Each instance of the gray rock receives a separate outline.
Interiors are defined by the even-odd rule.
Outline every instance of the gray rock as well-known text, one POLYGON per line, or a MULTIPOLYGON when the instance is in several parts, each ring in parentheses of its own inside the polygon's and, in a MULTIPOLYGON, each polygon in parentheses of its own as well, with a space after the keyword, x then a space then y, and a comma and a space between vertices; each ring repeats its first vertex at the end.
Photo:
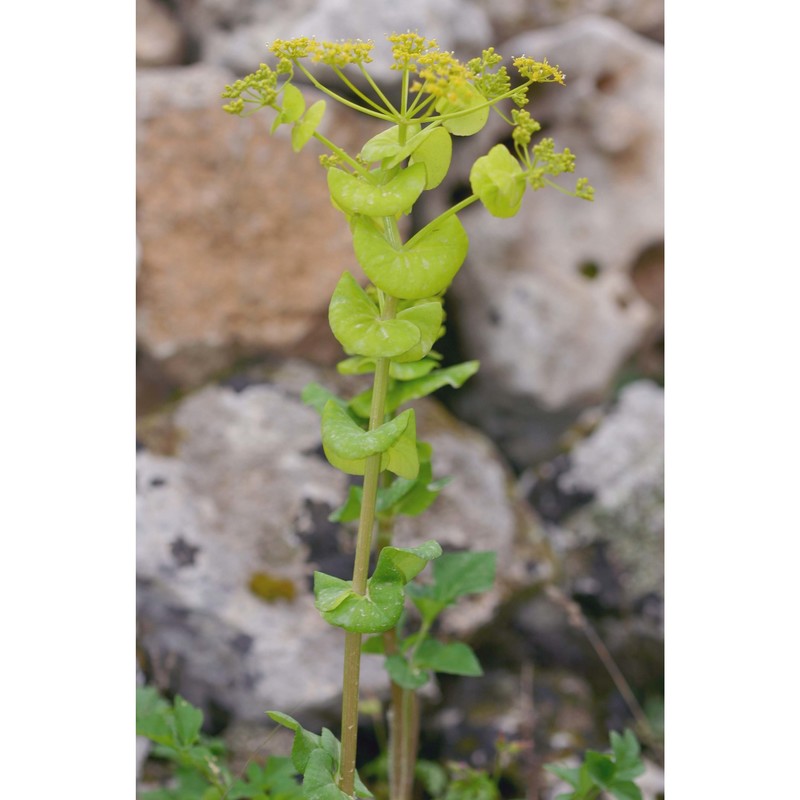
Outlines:
POLYGON ((570 468, 559 477, 560 488, 567 492, 591 493, 593 500, 568 517, 563 527, 582 545, 600 541, 607 543, 609 556, 622 580, 625 597, 630 604, 648 595, 663 597, 664 561, 664 390, 649 381, 639 381, 624 388, 615 407, 593 433, 572 450, 570 468))
POLYGON ((379 81, 395 83, 398 73, 391 70, 388 46, 384 36, 395 32, 416 31, 428 38, 436 38, 443 49, 452 50, 464 57, 472 57, 491 44, 492 30, 485 11, 474 2, 461 0, 409 0, 399 3, 382 0, 305 0, 291 3, 266 0, 224 4, 203 0, 190 9, 188 22, 200 42, 201 57, 205 61, 248 73, 268 56, 265 44, 279 38, 286 39, 298 36, 316 37, 321 40, 336 40, 351 38, 375 41, 377 48, 386 48, 371 67, 371 74, 379 81))
MULTIPOLYGON (((185 399, 174 411, 171 454, 145 449, 138 454, 138 522, 137 563, 140 646, 159 664, 172 664, 173 687, 195 704, 223 709, 234 718, 259 720, 267 709, 302 710, 304 719, 335 711, 339 701, 343 636, 326 624, 314 608, 310 577, 315 568, 349 578, 352 568, 353 536, 327 521, 328 513, 344 500, 347 478, 330 467, 320 452, 318 415, 299 401, 299 387, 320 375, 296 361, 273 374, 273 383, 242 388, 209 387, 185 399), (258 572, 273 579, 273 602, 267 602, 252 591, 251 582, 258 572)), ((525 580, 531 520, 512 502, 508 476, 500 459, 483 437, 454 422, 429 402, 420 417, 422 434, 434 444, 435 474, 452 469, 456 478, 421 522, 403 523, 395 542, 410 546, 434 537, 446 548, 498 549, 499 589, 470 605, 470 612, 457 608, 445 623, 446 630, 468 634, 488 619, 516 582, 525 580)), ((361 669, 364 691, 383 692, 387 683, 379 659, 366 659, 361 669)))
POLYGON ((186 54, 186 37, 178 19, 166 6, 156 0, 140 0, 136 4, 136 64, 141 67, 161 67, 181 64, 186 54))
MULTIPOLYGON (((461 214, 470 237, 470 254, 452 289, 461 340, 467 355, 484 361, 481 379, 462 397, 461 414, 515 445, 514 459, 526 464, 534 461, 524 453, 530 434, 508 424, 526 416, 528 408, 561 413, 605 398, 621 365, 651 336, 659 312, 638 293, 631 277, 641 259, 663 243, 663 49, 606 18, 586 17, 560 27, 522 35, 498 48, 506 56, 526 54, 559 64, 567 75, 567 86, 548 86, 534 91, 530 111, 555 139, 557 148, 569 147, 577 156, 577 175, 586 175, 597 190, 593 204, 567 197, 547 189, 528 193, 517 217, 498 220, 476 205, 461 214)), ((508 127, 494 117, 481 134, 460 148, 451 186, 468 180, 468 171, 474 159, 508 136, 508 127)), ((438 206, 427 210, 428 218, 443 209, 438 206)))

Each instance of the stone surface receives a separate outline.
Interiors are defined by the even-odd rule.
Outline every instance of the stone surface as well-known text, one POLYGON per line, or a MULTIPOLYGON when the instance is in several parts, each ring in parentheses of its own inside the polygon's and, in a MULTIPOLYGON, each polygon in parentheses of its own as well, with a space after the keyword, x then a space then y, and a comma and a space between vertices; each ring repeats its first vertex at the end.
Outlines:
MULTIPOLYGON (((644 259, 663 250, 663 48, 606 18, 586 17, 560 27, 521 35, 498 49, 505 54, 528 53, 560 64, 567 76, 567 86, 548 86, 536 91, 529 109, 560 148, 567 147, 577 154, 577 175, 588 176, 597 191, 592 204, 547 189, 527 194, 520 213, 512 219, 494 219, 480 206, 471 206, 460 215, 470 236, 470 256, 451 289, 456 322, 465 356, 483 360, 480 379, 462 396, 459 413, 489 430, 494 438, 517 449, 510 456, 522 464, 533 463, 540 452, 524 453, 531 438, 516 423, 541 409, 551 414, 577 409, 606 398, 620 367, 653 335, 662 311, 639 293, 632 276, 644 259)), ((457 193, 474 159, 508 136, 508 127, 494 116, 481 134, 460 148, 450 188, 457 193)), ((430 217, 442 209, 431 207, 425 215, 430 217)), ((657 287, 648 291, 658 304, 657 287)), ((660 278, 657 269, 648 278, 660 278)))
MULTIPOLYGON (((286 129, 270 137, 271 115, 266 111, 246 119, 232 117, 221 111, 220 93, 233 76, 219 68, 197 65, 188 68, 140 71, 138 85, 138 234, 141 250, 138 287, 138 342, 145 357, 156 364, 176 387, 194 386, 245 356, 267 352, 290 352, 323 362, 338 358, 339 349, 327 327, 327 306, 335 284, 345 269, 357 271, 346 219, 332 207, 314 142, 299 154, 293 153, 286 129)), ((352 149, 378 130, 371 122, 331 106, 320 130, 342 145, 352 149)), ((308 102, 319 99, 309 91, 308 102)))
POLYGON ((315 2, 258 2, 238 3, 228 10, 207 1, 195 4, 192 13, 199 15, 195 26, 202 36, 201 44, 202 60, 238 70, 250 71, 266 58, 265 44, 277 38, 290 38, 296 36, 313 36, 322 40, 339 40, 345 38, 372 39, 384 52, 371 67, 371 74, 379 81, 395 83, 398 73, 390 69, 389 45, 385 41, 385 35, 395 32, 416 31, 429 38, 436 38, 443 49, 452 50, 462 57, 472 57, 491 44, 492 30, 484 10, 471 0, 411 0, 399 3, 388 0, 319 0, 315 2))
MULTIPOLYGON (((353 534, 327 521, 328 514, 345 498, 347 478, 330 467, 320 452, 318 416, 299 401, 300 388, 320 375, 304 363, 291 362, 273 372, 268 383, 239 388, 208 387, 183 400, 167 423, 172 435, 145 434, 138 458, 138 521, 137 564, 140 647, 158 664, 171 664, 172 688, 204 708, 222 709, 226 717, 259 720, 269 708, 301 709, 306 718, 336 711, 341 681, 342 635, 323 621, 312 605, 311 578, 314 568, 348 578, 352 569, 353 534), (277 587, 270 603, 248 588, 256 572, 268 575, 277 587)), ((468 635, 491 618, 499 605, 532 568, 531 519, 513 499, 505 466, 486 439, 449 418, 430 401, 420 416, 420 434, 434 444, 434 474, 453 469, 456 478, 425 516, 425 523, 404 524, 395 541, 408 546, 434 537, 447 549, 497 549, 499 587, 483 599, 447 614, 444 630, 468 635)), ((364 691, 383 691, 387 683, 379 659, 366 659, 361 671, 364 691)))
POLYGON ((186 37, 179 21, 165 5, 155 0, 138 0, 136 4, 136 62, 138 67, 161 67, 181 64, 186 56, 186 37))
POLYGON ((496 38, 504 39, 523 30, 539 29, 561 24, 585 15, 601 15, 609 17, 637 32, 663 41, 664 11, 664 0, 505 0, 501 3, 481 0, 494 29, 496 38))

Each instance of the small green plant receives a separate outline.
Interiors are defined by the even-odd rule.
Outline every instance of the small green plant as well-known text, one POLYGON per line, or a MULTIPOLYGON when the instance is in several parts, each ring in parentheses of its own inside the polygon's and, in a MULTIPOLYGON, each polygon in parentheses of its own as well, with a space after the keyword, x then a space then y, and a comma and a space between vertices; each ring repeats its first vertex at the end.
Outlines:
POLYGON ((569 767, 558 765, 546 765, 546 769, 559 777, 573 787, 575 791, 559 794, 556 800, 596 800, 606 793, 617 800, 642 800, 642 793, 633 780, 644 772, 644 766, 640 757, 640 745, 632 730, 626 730, 622 736, 615 732, 610 732, 611 753, 604 754, 591 750, 587 751, 580 766, 576 767, 569 767))
MULTIPOLYGON (((575 158, 567 148, 559 152, 550 137, 531 143, 541 127, 526 109, 530 89, 537 83, 565 82, 559 67, 523 56, 514 59, 515 80, 492 47, 465 64, 421 35, 410 33, 388 35, 394 68, 399 74, 400 96, 391 102, 368 72, 374 44, 360 41, 322 42, 306 38, 274 41, 270 49, 276 60, 224 89, 225 111, 239 116, 270 108, 274 114, 272 131, 289 125, 293 150, 301 151, 313 138, 328 151, 320 158, 334 206, 342 212, 351 230, 355 257, 369 284, 345 271, 334 290, 329 307, 330 328, 348 356, 337 367, 345 375, 373 375, 372 386, 346 400, 316 384, 307 387, 302 398, 320 413, 323 450, 333 467, 364 478, 331 519, 358 523, 352 580, 315 572, 315 605, 327 622, 345 631, 341 742, 327 729, 316 735, 282 712, 269 711, 270 718, 295 732, 292 757, 308 800, 334 800, 372 796, 355 771, 361 652, 383 655, 391 686, 388 774, 391 800, 409 800, 414 783, 419 725, 418 690, 437 672, 479 676, 482 671, 473 651, 464 643, 440 641, 430 636, 438 616, 461 596, 488 590, 494 579, 494 553, 444 554, 433 539, 411 549, 393 546, 394 521, 401 515, 418 515, 432 504, 448 480, 433 477, 431 446, 417 440, 415 412, 406 405, 445 386, 459 388, 479 369, 476 361, 444 367, 434 345, 444 332, 443 296, 466 258, 469 238, 457 214, 477 201, 500 219, 516 215, 526 191, 549 187, 590 201, 594 190, 583 177, 569 190, 553 180, 574 170, 575 158), (454 137, 471 136, 482 129, 493 111, 510 125, 512 147, 499 143, 474 162, 469 174, 472 192, 404 241, 399 223, 425 191, 436 190, 449 171, 454 137), (293 79, 300 75, 333 101, 387 124, 355 153, 348 152, 320 131, 327 103, 321 98, 309 106, 293 79), (413 603, 420 625, 415 631, 407 631, 407 597, 413 603), (433 581, 413 582, 431 561, 433 581), (369 572, 373 544, 377 554, 374 570, 369 572), (333 82, 319 76, 318 65, 333 82)), ((447 800, 471 794, 448 789, 447 800)))
POLYGON ((290 759, 272 756, 263 766, 249 761, 243 778, 234 779, 227 764, 225 746, 218 740, 210 738, 201 733, 204 713, 177 695, 172 704, 163 699, 154 687, 137 687, 136 710, 137 735, 144 736, 154 743, 153 756, 172 762, 175 766, 173 786, 140 793, 139 800, 303 800, 303 792, 290 759))

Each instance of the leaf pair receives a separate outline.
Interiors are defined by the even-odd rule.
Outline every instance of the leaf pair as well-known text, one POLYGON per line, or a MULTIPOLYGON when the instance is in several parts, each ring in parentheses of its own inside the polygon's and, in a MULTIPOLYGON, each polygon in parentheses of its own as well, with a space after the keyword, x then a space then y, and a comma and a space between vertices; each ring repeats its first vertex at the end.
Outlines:
POLYGON ((329 321, 333 334, 348 354, 371 358, 391 358, 402 363, 420 360, 429 352, 438 337, 443 317, 442 304, 437 300, 423 303, 400 311, 394 319, 382 319, 379 308, 349 272, 345 272, 338 282, 329 305, 329 321))
POLYGON ((403 611, 406 584, 415 577, 430 561, 439 557, 442 553, 441 548, 435 541, 429 541, 417 547, 407 549, 385 546, 381 551, 373 574, 368 581, 365 595, 360 595, 353 590, 352 583, 320 572, 314 574, 315 605, 326 621, 333 625, 355 633, 380 633, 395 627, 403 611))
POLYGON ((323 408, 321 425, 323 449, 328 460, 333 466, 348 474, 361 475, 365 473, 367 458, 381 454, 381 471, 387 469, 397 475, 410 479, 415 479, 420 469, 416 445, 416 428, 414 410, 410 409, 371 431, 366 431, 353 419, 336 399, 329 399, 323 408))
POLYGON ((271 133, 274 133, 281 124, 293 124, 291 138, 294 152, 300 152, 311 138, 321 122, 325 112, 326 104, 324 100, 320 100, 311 105, 306 112, 306 101, 301 91, 288 82, 283 88, 283 102, 278 114, 272 124, 271 133))

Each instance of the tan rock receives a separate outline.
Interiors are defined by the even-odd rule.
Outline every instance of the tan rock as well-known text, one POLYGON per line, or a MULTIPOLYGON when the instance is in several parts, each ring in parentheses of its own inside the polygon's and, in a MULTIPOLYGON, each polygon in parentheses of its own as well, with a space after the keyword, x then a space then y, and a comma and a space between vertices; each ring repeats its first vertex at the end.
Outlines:
POLYGON ((164 5, 153 0, 136 0, 136 61, 139 67, 157 67, 181 64, 186 51, 186 39, 179 22, 164 5))
MULTIPOLYGON (((353 255, 350 234, 344 217, 332 207, 318 155, 323 151, 313 142, 299 155, 292 151, 287 129, 270 136, 271 112, 265 111, 243 120, 223 113, 220 92, 234 78, 222 69, 200 65, 173 70, 148 70, 139 79, 138 176, 138 233, 141 250, 138 293, 138 344, 149 361, 156 361, 176 386, 195 385, 240 357, 269 353, 293 353, 325 364, 342 354, 327 328, 327 306, 333 288, 344 269, 361 275, 353 255)), ((330 103, 320 131, 347 149, 355 150, 380 127, 330 103)), ((309 103, 319 98, 308 91, 309 103)))

